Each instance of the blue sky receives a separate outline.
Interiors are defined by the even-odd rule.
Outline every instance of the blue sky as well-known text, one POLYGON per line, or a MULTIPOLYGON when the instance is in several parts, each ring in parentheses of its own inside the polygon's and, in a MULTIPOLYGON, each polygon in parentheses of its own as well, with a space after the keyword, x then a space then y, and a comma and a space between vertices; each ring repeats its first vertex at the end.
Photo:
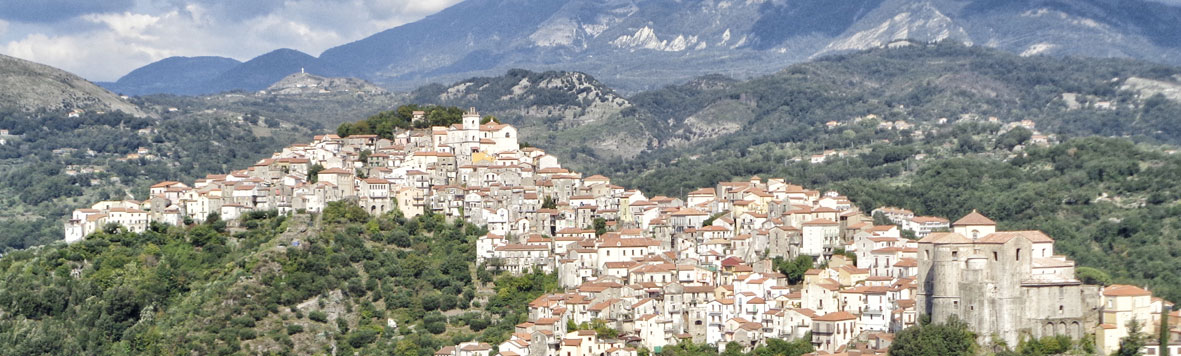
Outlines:
POLYGON ((420 19, 456 3, 461 0, 0 0, 0 53, 50 65, 70 71, 93 81, 112 81, 135 68, 171 56, 217 55, 243 60, 280 48, 293 48, 317 56, 325 49, 363 38, 376 32, 420 19))

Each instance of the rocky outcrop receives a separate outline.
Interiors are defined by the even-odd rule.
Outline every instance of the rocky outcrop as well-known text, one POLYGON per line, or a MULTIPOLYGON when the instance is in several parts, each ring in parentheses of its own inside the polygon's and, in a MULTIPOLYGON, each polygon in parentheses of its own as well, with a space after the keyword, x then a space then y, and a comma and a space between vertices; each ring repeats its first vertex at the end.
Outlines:
POLYGON ((305 95, 353 92, 357 93, 376 94, 386 93, 386 90, 364 80, 355 78, 331 78, 300 72, 288 76, 265 89, 265 93, 279 95, 305 95))

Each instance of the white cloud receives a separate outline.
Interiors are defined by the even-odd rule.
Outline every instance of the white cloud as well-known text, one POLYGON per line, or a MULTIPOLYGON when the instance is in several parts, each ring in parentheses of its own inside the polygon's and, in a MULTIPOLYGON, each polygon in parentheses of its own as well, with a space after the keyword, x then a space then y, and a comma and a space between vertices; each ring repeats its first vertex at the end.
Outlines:
POLYGON ((462 0, 339 0, 234 1, 208 0, 178 2, 174 0, 140 0, 134 8, 126 11, 83 14, 53 25, 19 22, 9 24, 0 19, 0 51, 6 54, 61 68, 95 81, 111 81, 136 68, 170 56, 216 55, 246 60, 278 48, 293 48, 315 56, 326 49, 353 41, 386 29, 416 20, 452 5, 462 0))
POLYGON ((1160 3, 1161 3, 1172 6, 1181 6, 1181 0, 1148 0, 1160 3))
MULTIPOLYGON (((161 17, 147 14, 137 14, 127 12, 120 14, 92 14, 83 16, 83 18, 89 21, 105 25, 116 36, 148 41, 155 39, 148 34, 149 28, 155 25, 160 21, 161 17)), ((176 13, 172 12, 164 15, 170 17, 176 17, 176 13)))

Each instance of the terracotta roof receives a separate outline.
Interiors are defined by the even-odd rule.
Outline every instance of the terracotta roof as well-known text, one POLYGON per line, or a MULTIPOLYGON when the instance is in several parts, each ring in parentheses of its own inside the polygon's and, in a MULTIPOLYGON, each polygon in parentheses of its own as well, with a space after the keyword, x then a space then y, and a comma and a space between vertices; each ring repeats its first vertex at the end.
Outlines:
POLYGON ((150 188, 160 188, 167 187, 173 185, 182 184, 181 182, 173 181, 164 181, 151 186, 150 188))
POLYGON ((840 311, 826 314, 819 317, 813 318, 813 321, 839 321, 852 320, 857 319, 857 316, 848 312, 840 311))
POLYGON ((641 247, 660 246, 659 242, 653 239, 647 238, 605 238, 600 246, 601 247, 641 247))
POLYGON ((994 232, 979 239, 978 242, 983 243, 1005 243, 1016 237, 1023 237, 1029 240, 1033 243, 1053 243, 1054 240, 1041 231, 1032 230, 1030 231, 1012 231, 994 232))
POLYGON ((917 260, 913 258, 903 258, 898 261, 898 262, 894 264, 894 267, 917 267, 917 260))
POLYGON ((912 222, 917 223, 948 223, 950 220, 944 218, 931 216, 918 216, 911 219, 912 222))
POLYGON ((828 225, 839 225, 838 223, 831 220, 825 219, 817 219, 806 222, 802 224, 806 226, 811 225, 821 225, 819 226, 828 225))
POLYGON ((972 241, 960 234, 951 232, 942 232, 938 233, 932 233, 917 242, 921 243, 942 244, 965 243, 972 243, 972 241))
POLYGON ((331 169, 326 169, 318 172, 318 174, 351 174, 354 173, 347 170, 339 168, 329 168, 331 169))
POLYGON ((953 223, 953 225, 960 226, 979 226, 986 225, 993 226, 997 224, 992 220, 984 216, 974 209, 972 212, 966 215, 953 223))
POLYGON ((708 216, 709 214, 695 209, 689 208, 683 208, 671 214, 673 216, 708 216))
POLYGON ((1124 296, 1148 296, 1152 294, 1148 291, 1135 286, 1127 285, 1112 285, 1103 289, 1102 294, 1105 296, 1113 297, 1124 296))

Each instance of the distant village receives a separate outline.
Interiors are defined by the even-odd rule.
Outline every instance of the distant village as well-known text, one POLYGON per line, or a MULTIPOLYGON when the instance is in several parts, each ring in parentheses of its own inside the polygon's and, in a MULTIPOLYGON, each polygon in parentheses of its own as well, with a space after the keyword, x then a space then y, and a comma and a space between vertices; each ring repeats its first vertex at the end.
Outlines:
MULTIPOLYGON (((1016 346, 1022 338, 1065 335, 1077 340, 1092 334, 1099 353, 1113 352, 1134 318, 1152 335, 1163 318, 1171 318, 1169 325, 1181 325, 1181 314, 1161 312, 1172 306, 1143 288, 1127 285, 1091 286, 1075 277, 1075 262, 1055 252, 1053 238, 1040 231, 999 231, 995 222, 975 211, 954 221, 889 206, 865 213, 838 192, 813 190, 778 179, 757 177, 700 188, 681 197, 653 196, 612 184, 607 176, 585 176, 563 168, 556 157, 534 147, 520 148, 516 127, 495 122, 483 123, 475 108, 464 114, 461 125, 396 132, 391 140, 374 135, 317 135, 312 143, 292 145, 244 170, 206 177, 189 184, 169 180, 151 186, 149 201, 106 201, 75 211, 65 225, 65 241, 76 242, 112 223, 134 232, 145 232, 152 222, 177 225, 202 221, 213 213, 230 222, 254 210, 321 212, 329 202, 351 200, 373 215, 398 210, 407 217, 434 213, 488 227, 489 234, 477 238, 477 264, 521 274, 537 269, 556 274, 564 292, 544 295, 529 303, 529 321, 517 325, 510 339, 498 345, 470 342, 442 348, 436 356, 636 356, 640 348, 653 351, 684 342, 713 345, 721 350, 733 341, 749 351, 772 339, 797 340, 808 336, 818 355, 884 355, 898 331, 918 323, 922 314, 939 323, 953 317, 966 321, 985 346, 999 339, 1016 346), (795 285, 773 265, 774 257, 792 260, 806 255, 814 264, 795 285), (619 335, 608 338, 589 330, 569 330, 567 325, 585 323, 599 319, 619 335), (605 221, 606 234, 592 228, 596 220, 605 221)), ((1142 351, 1149 356, 1181 353, 1181 342, 1162 347, 1151 343, 1142 351)))

